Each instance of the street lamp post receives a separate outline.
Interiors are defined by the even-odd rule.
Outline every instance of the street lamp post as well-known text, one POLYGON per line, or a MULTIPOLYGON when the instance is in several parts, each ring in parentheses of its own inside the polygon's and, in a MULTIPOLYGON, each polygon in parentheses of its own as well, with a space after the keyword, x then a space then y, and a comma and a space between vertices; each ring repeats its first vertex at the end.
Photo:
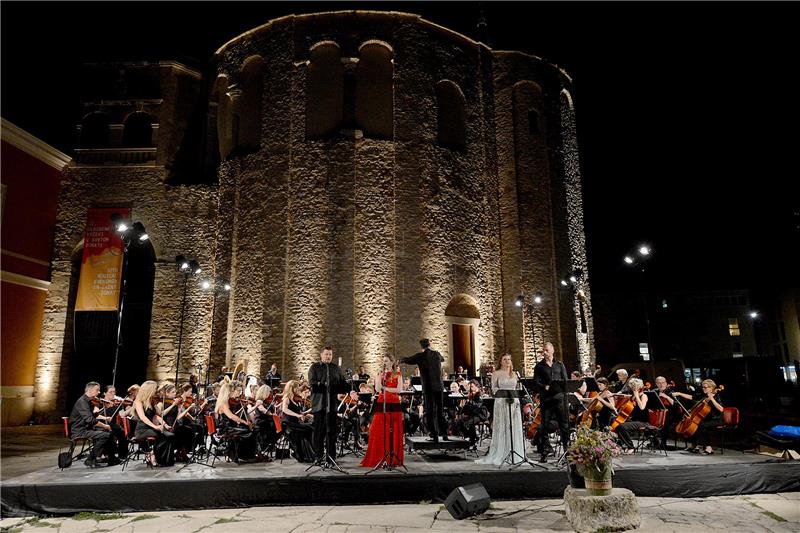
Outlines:
POLYGON ((205 290, 212 289, 212 304, 211 327, 211 333, 209 347, 209 355, 207 364, 205 381, 204 386, 207 388, 209 384, 210 374, 211 360, 213 353, 213 341, 217 294, 218 296, 221 288, 222 294, 227 295, 232 288, 230 283, 226 280, 222 280, 215 283, 206 280, 202 282, 201 287, 205 290))
POLYGON ((652 255, 652 247, 642 244, 636 250, 624 256, 623 260, 625 264, 638 270, 641 274, 643 307, 646 329, 648 345, 648 357, 651 362, 654 354, 651 331, 651 326, 647 301, 647 292, 646 265, 652 255))
POLYGON ((179 334, 179 340, 176 361, 175 379, 174 383, 177 385, 181 358, 183 325, 184 325, 186 300, 188 280, 190 276, 201 273, 202 269, 197 261, 193 259, 189 260, 181 254, 176 257, 176 263, 184 278, 183 283, 183 288, 180 319, 179 334))
POLYGON ((120 300, 118 308, 116 341, 113 370, 112 373, 112 385, 116 386, 116 376, 120 349, 122 345, 122 339, 121 330, 124 306, 127 288, 128 263, 129 255, 128 250, 132 243, 143 244, 149 240, 149 236, 146 232, 142 223, 138 222, 131 224, 127 221, 118 213, 113 213, 110 218, 115 232, 119 234, 123 242, 123 256, 122 279, 120 295, 120 300))

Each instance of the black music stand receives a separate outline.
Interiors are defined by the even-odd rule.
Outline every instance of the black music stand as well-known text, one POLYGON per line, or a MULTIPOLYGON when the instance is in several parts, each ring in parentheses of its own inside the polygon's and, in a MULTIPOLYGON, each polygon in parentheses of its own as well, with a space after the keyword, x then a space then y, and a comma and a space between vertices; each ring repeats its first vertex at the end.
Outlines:
MULTIPOLYGON (((562 400, 563 404, 562 408, 562 412, 567 418, 567 424, 569 429, 568 442, 572 440, 571 435, 575 428, 569 426, 569 410, 568 396, 573 396, 580 388, 581 380, 553 380, 550 385, 556 391, 555 395, 562 391, 562 400)), ((557 467, 562 464, 567 465, 567 457, 568 449, 565 447, 562 451, 561 455, 555 464, 557 467)))
POLYGON ((520 426, 522 431, 521 438, 523 449, 521 454, 514 449, 513 432, 513 415, 512 406, 514 403, 514 399, 518 399, 524 394, 523 391, 518 390, 500 389, 495 392, 495 399, 501 399, 506 402, 508 409, 509 434, 511 449, 501 463, 500 467, 508 463, 512 469, 517 467, 525 463, 534 466, 541 466, 533 464, 525 455, 525 438, 524 431, 520 421, 520 426), (514 462, 518 458, 520 462, 514 462))
MULTIPOLYGON (((367 475, 381 468, 388 471, 395 471, 398 467, 403 468, 404 473, 408 474, 408 470, 395 452, 393 438, 394 427, 388 420, 387 414, 387 395, 386 386, 384 383, 383 388, 383 398, 382 405, 383 419, 384 455, 377 465, 364 474, 367 475), (388 436, 388 446, 386 445, 388 436), (393 464, 393 459, 397 464, 393 464)), ((392 413, 396 406, 398 412, 401 412, 400 403, 396 404, 392 404, 393 409, 388 411, 392 413)), ((401 419, 401 429, 402 427, 402 417, 401 419)))
POLYGON ((349 473, 341 469, 331 454, 331 450, 328 449, 328 445, 331 428, 330 427, 330 415, 332 406, 330 400, 330 367, 332 363, 326 363, 326 375, 325 382, 318 386, 324 387, 325 407, 324 413, 325 419, 325 437, 323 445, 325 457, 320 461, 315 462, 308 467, 306 471, 316 467, 322 470, 334 470, 347 475, 349 473))

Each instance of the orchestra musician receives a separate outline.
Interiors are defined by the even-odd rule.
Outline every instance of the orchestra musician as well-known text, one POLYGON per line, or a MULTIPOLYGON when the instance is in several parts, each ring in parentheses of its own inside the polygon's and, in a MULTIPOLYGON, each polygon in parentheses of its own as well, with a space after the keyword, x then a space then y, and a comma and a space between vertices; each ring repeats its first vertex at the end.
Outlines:
MULTIPOLYGON (((260 386, 254 394, 251 404, 248 408, 248 417, 252 423, 257 436, 257 440, 258 448, 263 451, 276 444, 278 438, 276 426, 273 417, 274 412, 269 408, 272 406, 273 396, 271 388, 266 384, 260 386)), ((269 457, 263 455, 261 460, 270 461, 269 457)))
POLYGON ((488 421, 489 415, 487 408, 483 405, 482 392, 480 384, 476 379, 469 382, 469 391, 467 397, 460 411, 456 424, 456 431, 467 437, 471 444, 475 445, 477 440, 476 425, 488 421))
POLYGON ((358 394, 355 390, 345 394, 341 394, 337 396, 339 402, 337 412, 342 419, 343 427, 343 434, 344 442, 348 443, 351 432, 353 434, 354 450, 362 450, 360 435, 360 425, 359 408, 364 406, 363 402, 360 402, 358 394))
POLYGON ((625 422, 621 424, 616 428, 616 432, 625 450, 624 453, 631 454, 634 452, 634 445, 631 435, 637 432, 642 428, 648 426, 648 413, 647 408, 648 398, 644 391, 644 385, 642 380, 638 378, 631 378, 626 381, 628 388, 631 392, 634 403, 633 410, 625 422))
POLYGON ((626 369, 618 369, 616 372, 618 379, 612 386, 612 393, 623 394, 630 393, 628 383, 629 375, 626 369))
POLYGON ((309 421, 313 418, 310 409, 306 410, 300 388, 301 382, 291 379, 285 386, 283 390, 281 413, 282 424, 288 429, 287 434, 293 450, 295 459, 299 462, 314 462, 315 453, 312 444, 313 427, 309 421))
POLYGON ((116 389, 114 385, 106 385, 103 397, 103 404, 99 414, 103 415, 112 432, 117 443, 117 456, 122 459, 126 458, 128 451, 128 441, 125 435, 124 429, 117 421, 117 415, 121 412, 125 405, 125 401, 120 397, 116 395, 116 389))
POLYGON ((237 380, 223 382, 214 409, 217 416, 218 432, 232 438, 234 446, 228 446, 227 450, 228 456, 231 460, 238 462, 242 461, 247 462, 254 460, 256 453, 256 436, 252 429, 252 424, 245 417, 245 410, 242 401, 243 384, 237 380))
POLYGON ((696 431, 689 440, 689 446, 686 450, 691 453, 700 453, 701 449, 703 454, 707 455, 711 455, 715 453, 713 448, 710 444, 709 430, 722 424, 722 416, 724 408, 717 393, 717 385, 712 379, 704 379, 701 384, 702 391, 696 393, 693 397, 683 393, 673 393, 677 396, 707 402, 711 405, 711 412, 700 422, 696 431))
POLYGON ((337 394, 347 392, 348 386, 346 379, 340 367, 333 362, 333 350, 331 346, 325 346, 320 353, 320 361, 313 363, 308 372, 308 381, 312 388, 312 407, 314 431, 314 448, 317 462, 321 464, 329 460, 336 460, 336 440, 338 432, 337 399, 337 394))
POLYGON ((549 341, 544 347, 542 360, 538 362, 534 368, 534 379, 539 389, 542 400, 542 430, 537 433, 539 442, 540 462, 546 462, 547 455, 555 455, 549 441, 548 430, 552 419, 557 420, 562 444, 565 451, 568 447, 570 434, 568 419, 564 399, 564 391, 560 383, 567 381, 568 375, 564 364, 554 358, 554 347, 549 341))
POLYGON ((172 443, 174 439, 174 434, 167 430, 163 420, 158 416, 155 399, 158 386, 155 381, 149 380, 143 383, 137 393, 133 405, 133 418, 137 420, 134 439, 140 442, 151 437, 156 438, 155 443, 146 456, 146 461, 149 466, 164 465, 170 465, 174 463, 174 458, 172 452, 172 443))
POLYGON ((119 459, 115 457, 114 452, 115 439, 108 423, 108 418, 104 415, 98 415, 93 404, 100 392, 100 387, 99 383, 93 381, 86 383, 84 393, 76 402, 70 414, 69 421, 70 432, 73 438, 88 438, 93 439, 94 443, 89 456, 84 463, 88 466, 93 467, 97 466, 102 455, 106 455, 108 459, 108 467, 120 463, 119 459))
POLYGON ((595 417, 595 427, 601 429, 608 427, 612 421, 612 417, 616 414, 616 410, 611 391, 609 381, 604 377, 596 378, 599 390, 596 400, 602 405, 602 407, 595 417))
POLYGON ((447 372, 440 366, 444 360, 439 352, 431 349, 429 339, 420 339, 420 345, 423 350, 412 356, 401 359, 400 363, 416 365, 419 367, 424 395, 426 424, 430 440, 437 444, 440 434, 443 440, 448 440, 447 425, 444 417, 443 402, 443 393, 444 389, 442 374, 447 372))
POLYGON ((180 395, 177 394, 178 390, 174 385, 169 384, 164 387, 164 398, 157 408, 168 429, 175 434, 174 444, 175 448, 176 460, 182 462, 188 461, 188 452, 192 449, 195 433, 201 430, 194 422, 194 418, 191 414, 191 407, 194 401, 191 383, 187 382, 180 386, 180 395))

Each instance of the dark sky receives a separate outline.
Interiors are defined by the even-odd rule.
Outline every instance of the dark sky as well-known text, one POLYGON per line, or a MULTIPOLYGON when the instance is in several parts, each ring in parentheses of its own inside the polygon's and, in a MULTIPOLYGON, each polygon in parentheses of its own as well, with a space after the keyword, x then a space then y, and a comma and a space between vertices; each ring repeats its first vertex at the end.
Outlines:
POLYGON ((800 212, 798 159, 800 116, 796 19, 791 3, 699 2, 640 3, 570 2, 553 3, 367 2, 219 3, 215 2, 57 3, 3 1, 2 10, 2 116, 64 151, 71 149, 71 132, 78 113, 74 67, 85 60, 176 59, 203 69, 214 50, 234 36, 283 14, 356 8, 412 12, 473 37, 480 10, 484 9, 494 49, 521 49, 564 67, 572 76, 582 162, 586 224, 593 287, 596 293, 628 288, 632 282, 620 259, 636 243, 645 241, 653 246, 652 273, 660 284, 701 288, 740 288, 797 284, 800 212))

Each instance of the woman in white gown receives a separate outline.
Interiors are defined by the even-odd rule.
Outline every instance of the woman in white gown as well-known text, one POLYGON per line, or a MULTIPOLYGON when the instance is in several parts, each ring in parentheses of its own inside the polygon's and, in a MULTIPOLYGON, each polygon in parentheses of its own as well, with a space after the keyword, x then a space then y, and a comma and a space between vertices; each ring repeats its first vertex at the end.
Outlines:
POLYGON ((508 398, 496 398, 497 390, 517 390, 518 381, 513 368, 510 354, 502 355, 500 368, 493 373, 491 382, 493 393, 495 397, 493 413, 492 438, 488 454, 482 458, 478 459, 475 463, 484 464, 502 465, 511 450, 511 438, 513 438, 513 449, 519 455, 512 458, 513 463, 520 463, 520 456, 525 457, 522 427, 522 419, 519 399, 514 397, 511 401, 511 420, 509 420, 508 398), (511 433, 508 429, 511 424, 511 433))

